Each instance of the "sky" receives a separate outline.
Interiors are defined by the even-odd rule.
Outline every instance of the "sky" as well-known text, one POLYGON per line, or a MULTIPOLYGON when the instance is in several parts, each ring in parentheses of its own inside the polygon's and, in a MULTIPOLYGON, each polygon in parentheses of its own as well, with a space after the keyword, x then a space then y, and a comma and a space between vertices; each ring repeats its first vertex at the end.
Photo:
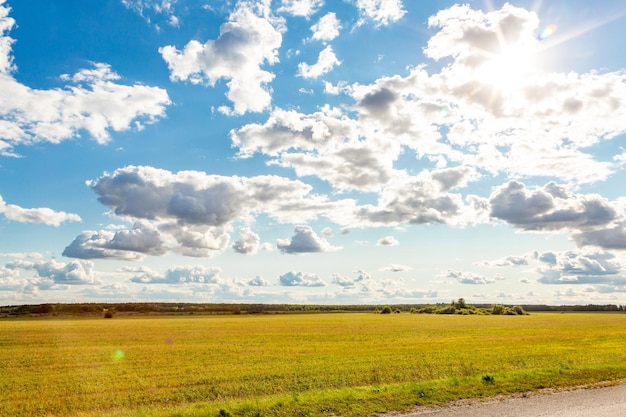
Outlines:
POLYGON ((469 2, 388 0, 176 0, 28 1, 0 0, 0 305, 70 302, 212 302, 321 304, 430 304, 462 298, 471 303, 536 304, 626 304, 626 46, 626 7, 622 0, 570 1, 469 2))

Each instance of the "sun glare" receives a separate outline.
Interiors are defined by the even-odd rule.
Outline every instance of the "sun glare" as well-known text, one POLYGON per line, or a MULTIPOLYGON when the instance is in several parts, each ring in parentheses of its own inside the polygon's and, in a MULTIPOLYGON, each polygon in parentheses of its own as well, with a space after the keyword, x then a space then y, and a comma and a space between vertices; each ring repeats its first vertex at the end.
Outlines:
POLYGON ((477 69, 477 74, 480 80, 485 83, 490 84, 503 91, 508 91, 516 89, 522 86, 526 77, 532 72, 533 49, 535 45, 529 44, 512 44, 503 46, 501 51, 497 54, 490 55, 488 60, 482 66, 477 69))

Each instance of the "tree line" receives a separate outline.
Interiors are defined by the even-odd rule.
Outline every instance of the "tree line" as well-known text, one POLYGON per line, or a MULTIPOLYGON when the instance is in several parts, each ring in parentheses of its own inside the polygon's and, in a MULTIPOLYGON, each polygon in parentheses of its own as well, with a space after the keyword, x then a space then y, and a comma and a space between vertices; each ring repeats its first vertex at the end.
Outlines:
MULTIPOLYGON (((169 303, 153 302, 131 303, 50 303, 27 305, 18 305, 0 306, 0 317, 20 317, 31 316, 35 317, 56 316, 98 316, 107 313, 111 317, 118 315, 170 315, 219 314, 285 314, 362 312, 380 312, 387 307, 393 312, 420 312, 430 313, 444 310, 451 314, 454 307, 454 314, 458 310, 469 314, 473 311, 494 309, 494 305, 488 304, 476 304, 469 307, 463 298, 448 304, 409 304, 375 305, 367 304, 345 305, 286 304, 210 303, 169 303)), ((518 306, 498 305, 497 311, 509 311, 518 307, 526 312, 573 312, 577 311, 586 312, 600 311, 609 312, 626 311, 626 306, 613 304, 601 305, 587 304, 589 305, 562 305, 558 306, 544 305, 522 305, 518 306)))

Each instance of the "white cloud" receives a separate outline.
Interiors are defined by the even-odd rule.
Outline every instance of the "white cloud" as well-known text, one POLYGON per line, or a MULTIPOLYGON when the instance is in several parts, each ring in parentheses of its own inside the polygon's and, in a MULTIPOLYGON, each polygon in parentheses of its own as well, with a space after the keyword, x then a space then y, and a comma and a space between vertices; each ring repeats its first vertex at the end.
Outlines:
POLYGON ((332 283, 344 288, 352 288, 356 287, 355 280, 348 277, 345 277, 337 273, 333 273, 331 279, 332 277, 332 283))
POLYGON ((167 93, 164 89, 148 86, 138 83, 131 86, 116 83, 121 77, 113 71, 109 65, 104 63, 94 63, 92 69, 83 69, 72 75, 62 75, 61 80, 71 83, 60 89, 33 89, 17 81, 11 74, 18 69, 13 62, 11 45, 15 41, 7 35, 16 22, 8 16, 10 9, 0 4, 0 89, 3 93, 0 97, 0 154, 7 156, 17 156, 13 149, 20 145, 29 145, 39 142, 59 143, 64 140, 77 137, 83 132, 87 133, 99 143, 107 143, 110 139, 110 133, 142 128, 144 124, 154 122, 165 115, 165 108, 171 103, 167 93))
POLYGON ((0 213, 4 215, 8 220, 24 223, 33 223, 50 225, 58 227, 61 223, 69 221, 74 222, 79 222, 83 220, 77 214, 62 212, 64 211, 55 211, 49 208, 25 208, 15 205, 6 203, 0 195, 0 213))
MULTIPOLYGON (((237 220, 251 220, 255 214, 265 213, 283 223, 300 223, 313 219, 324 213, 332 218, 352 209, 354 203, 348 200, 332 202, 323 197, 311 194, 311 187, 301 182, 275 176, 241 177, 231 177, 212 175, 196 171, 183 171, 175 173, 150 167, 127 166, 86 183, 98 196, 98 201, 110 208, 112 215, 142 224, 131 231, 117 231, 83 232, 66 250, 68 255, 86 258, 118 257, 124 259, 138 259, 144 254, 156 255, 171 251, 180 253, 187 256, 210 257, 224 250, 230 241, 229 233, 237 220)), ((331 249, 323 239, 320 248, 331 249)))
POLYGON ((24 253, 18 252, 15 252, 11 253, 0 253, 0 257, 10 258, 17 259, 39 259, 43 257, 43 255, 37 252, 32 252, 24 253))
POLYGON ((207 83, 213 87, 219 79, 226 79, 228 88, 227 96, 235 108, 222 111, 238 114, 263 111, 271 105, 271 95, 268 85, 274 78, 274 74, 260 68, 265 64, 270 65, 278 63, 278 50, 282 42, 283 20, 272 15, 269 0, 260 2, 240 1, 227 22, 220 27, 220 36, 215 40, 209 40, 203 44, 195 40, 190 41, 182 51, 171 45, 159 48, 159 52, 167 63, 170 70, 171 81, 188 81, 195 84, 207 83))
POLYGON ((614 207, 604 198, 598 195, 578 195, 570 193, 567 189, 553 182, 549 182, 546 186, 531 191, 526 188, 524 184, 517 181, 511 181, 496 189, 491 195, 490 200, 492 217, 503 220, 524 230, 541 230, 582 229, 605 225, 616 219, 618 214, 614 207))
MULTIPOLYGON (((173 26, 177 27, 179 18, 174 15, 174 6, 177 2, 177 0, 121 0, 123 5, 128 9, 132 10, 143 18, 146 22, 151 23, 162 16, 166 19, 167 22, 173 26)), ((158 25, 156 22, 155 25, 158 29, 158 25)))
POLYGON ((299 16, 308 18, 315 14, 319 8, 321 8, 324 4, 324 0, 281 0, 281 7, 278 8, 278 12, 282 12, 290 14, 295 16, 299 16))
POLYGON ((311 227, 304 225, 299 225, 295 227, 295 235, 290 239, 277 239, 277 248, 282 252, 291 254, 325 252, 338 250, 342 248, 331 246, 325 239, 318 236, 311 227))
MULTIPOLYGON (((461 195, 448 192, 451 187, 462 186, 476 176, 474 170, 459 167, 452 170, 447 170, 424 171, 415 177, 399 177, 380 191, 377 207, 369 204, 357 207, 355 211, 355 217, 360 224, 381 225, 394 225, 404 223, 418 224, 433 223, 450 223, 465 222, 464 218, 468 212, 474 211, 470 204, 466 206, 461 195)), ((469 217, 475 217, 475 213, 469 217)))
POLYGON ((578 246, 596 246, 605 249, 613 249, 622 250, 626 249, 626 221, 623 221, 614 226, 592 230, 587 230, 573 235, 574 240, 578 246))
POLYGON ((474 264, 478 266, 493 267, 506 267, 513 266, 513 267, 530 265, 528 264, 537 258, 538 254, 535 252, 521 256, 509 256, 492 261, 485 261, 477 262, 474 264))
POLYGON ((242 254, 253 254, 257 253, 260 247, 260 237, 249 228, 240 228, 240 235, 238 240, 232 246, 235 252, 242 254))
POLYGON ((337 18, 335 12, 330 12, 320 18, 318 22, 311 27, 312 35, 310 40, 317 41, 321 41, 325 42, 330 41, 338 37, 342 28, 340 22, 337 18))
POLYGON ((114 232, 103 230, 99 232, 89 231, 84 231, 71 242, 65 249, 61 255, 74 258, 89 259, 106 259, 139 260, 143 259, 144 255, 163 255, 166 251, 160 236, 159 232, 147 224, 138 223, 130 230, 121 230, 114 232))
POLYGON ((385 25, 389 25, 389 24, 399 20, 406 14, 406 10, 404 10, 402 0, 357 0, 357 6, 359 10, 365 17, 374 21, 378 26, 385 25))
POLYGON ((327 237, 331 237, 334 236, 334 232, 332 228, 328 227, 325 227, 321 232, 323 236, 327 237))
POLYGON ((198 284, 220 284, 220 279, 219 275, 222 269, 215 267, 193 266, 180 266, 168 269, 163 273, 156 272, 146 268, 136 269, 141 273, 130 278, 132 282, 144 284, 168 284, 175 285, 198 284))
POLYGON ((9 16, 10 11, 10 7, 4 6, 5 0, 0 0, 0 32, 2 35, 0 38, 0 74, 7 75, 14 71, 16 68, 13 62, 13 56, 11 55, 12 49, 12 45, 15 41, 15 40, 6 35, 15 25, 15 20, 9 16))
POLYGON ((396 239, 392 236, 387 236, 383 238, 382 238, 377 241, 377 246, 395 246, 399 244, 398 240, 396 239))
POLYGON ((412 268, 408 266, 399 264, 390 264, 380 270, 384 271, 395 272, 401 272, 411 270, 412 268))
POLYGON ((301 149, 311 151, 322 148, 336 141, 348 139, 356 140, 359 135, 359 128, 356 122, 345 117, 339 109, 333 109, 325 106, 319 111, 308 115, 292 110, 274 109, 265 124, 248 124, 229 133, 233 146, 239 148, 239 157, 251 157, 256 151, 271 156, 276 156, 291 149, 301 149))
POLYGON ((64 263, 53 260, 47 261, 39 261, 35 262, 27 261, 17 261, 6 264, 6 268, 15 269, 32 270, 36 272, 38 277, 44 279, 38 284, 45 285, 87 285, 100 284, 101 280, 96 275, 93 262, 81 260, 64 263))
POLYGON ((541 275, 538 281, 543 284, 571 285, 584 284, 590 284, 593 288, 609 285, 626 291, 626 272, 613 253, 602 251, 576 251, 562 252, 547 252, 540 255, 541 264, 536 271, 541 275))
POLYGON ((308 273, 296 272, 291 271, 284 274, 280 275, 279 282, 281 286, 290 286, 313 287, 321 287, 326 285, 316 274, 308 273))
POLYGON ((314 64, 308 64, 303 62, 298 65, 298 75, 304 78, 317 78, 328 73, 336 66, 340 65, 342 63, 337 58, 331 46, 329 45, 319 53, 317 62, 314 64))
POLYGON ((256 277, 252 279, 247 282, 247 285, 257 287, 268 286, 269 284, 265 279, 260 276, 256 276, 256 277))
POLYGON ((449 270, 443 275, 447 278, 451 278, 454 279, 461 284, 478 285, 492 284, 496 282, 496 280, 477 274, 470 272, 465 272, 453 270, 449 270))

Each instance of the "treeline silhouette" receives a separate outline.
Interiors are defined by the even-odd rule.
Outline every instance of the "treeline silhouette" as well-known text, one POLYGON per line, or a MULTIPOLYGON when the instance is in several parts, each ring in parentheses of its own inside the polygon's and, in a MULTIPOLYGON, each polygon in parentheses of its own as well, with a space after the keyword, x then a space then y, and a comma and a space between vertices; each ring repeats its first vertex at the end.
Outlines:
MULTIPOLYGON (((448 304, 397 304, 373 305, 369 304, 355 305, 265 304, 227 303, 171 303, 148 302, 144 303, 51 303, 28 305, 18 305, 0 306, 0 317, 20 317, 31 316, 35 317, 56 316, 94 316, 105 315, 111 317, 118 315, 191 315, 232 314, 284 314, 332 312, 370 312, 379 311, 386 307, 390 307, 393 311, 404 312, 431 307, 445 306, 448 304)), ((520 305, 527 312, 611 312, 626 311, 626 306, 610 304, 604 305, 587 305, 520 305)), ((492 304, 474 304, 478 308, 491 308, 492 304)))

